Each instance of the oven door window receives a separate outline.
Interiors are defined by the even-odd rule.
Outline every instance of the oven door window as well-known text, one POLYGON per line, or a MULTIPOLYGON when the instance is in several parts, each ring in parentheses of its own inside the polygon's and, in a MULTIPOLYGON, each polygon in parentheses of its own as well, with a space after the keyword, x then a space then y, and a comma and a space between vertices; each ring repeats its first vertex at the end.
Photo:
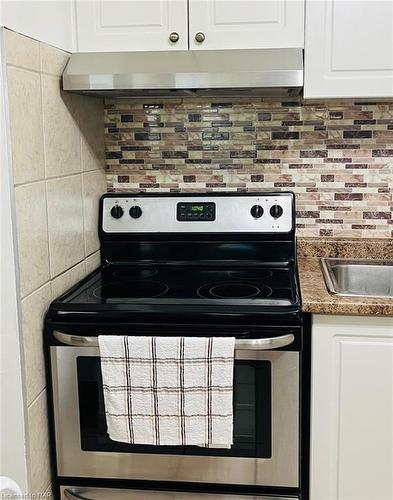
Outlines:
POLYGON ((244 360, 235 361, 234 378, 234 443, 231 449, 209 449, 193 446, 180 447, 175 446, 130 445, 111 440, 107 433, 100 364, 99 357, 85 356, 77 357, 77 368, 79 399, 81 446, 81 450, 88 451, 139 453, 177 454, 240 457, 271 458, 272 437, 271 428, 271 363, 267 361, 244 360))

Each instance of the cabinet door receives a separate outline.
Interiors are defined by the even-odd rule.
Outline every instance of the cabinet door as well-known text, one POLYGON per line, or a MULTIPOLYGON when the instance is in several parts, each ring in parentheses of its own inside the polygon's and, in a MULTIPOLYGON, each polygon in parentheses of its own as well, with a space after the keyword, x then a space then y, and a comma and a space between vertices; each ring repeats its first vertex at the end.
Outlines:
POLYGON ((253 48, 300 48, 304 46, 304 0, 189 0, 190 49, 230 49, 253 48), (201 43, 195 39, 196 33, 203 33, 206 39, 201 43))
POLYGON ((312 347, 311 461, 311 500, 391 500, 393 496, 393 336, 393 318, 373 317, 313 316, 312 347))
POLYGON ((161 50, 188 50, 187 0, 76 0, 77 47, 79 52, 106 51, 138 51, 161 50), (173 32, 177 33, 179 37, 178 41, 174 43, 170 41, 169 36, 173 32))
POLYGON ((306 98, 345 97, 393 97, 393 0, 307 0, 306 9, 305 62, 305 83, 304 94, 306 98))

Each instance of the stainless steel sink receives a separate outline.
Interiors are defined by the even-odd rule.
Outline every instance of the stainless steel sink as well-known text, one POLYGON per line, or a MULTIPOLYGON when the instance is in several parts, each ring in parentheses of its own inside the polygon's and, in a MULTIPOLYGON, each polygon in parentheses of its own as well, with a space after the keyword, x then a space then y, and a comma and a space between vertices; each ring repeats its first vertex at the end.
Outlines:
POLYGON ((393 298, 393 260, 389 261, 385 260, 358 260, 331 258, 321 258, 321 265, 326 285, 330 293, 345 296, 382 297, 389 298, 393 298))

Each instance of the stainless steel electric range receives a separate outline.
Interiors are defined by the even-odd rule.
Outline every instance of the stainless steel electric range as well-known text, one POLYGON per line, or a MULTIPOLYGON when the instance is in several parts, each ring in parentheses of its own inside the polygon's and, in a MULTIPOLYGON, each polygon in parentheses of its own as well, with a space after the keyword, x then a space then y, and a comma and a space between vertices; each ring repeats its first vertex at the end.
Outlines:
POLYGON ((105 194, 100 201, 99 233, 101 244, 101 266, 52 303, 46 317, 45 333, 48 371, 51 383, 52 442, 58 498, 97 500, 103 498, 236 498, 308 498, 309 358, 309 317, 302 313, 296 259, 294 194, 282 193, 141 194, 105 194), (129 445, 109 440, 106 429, 97 336, 103 334, 201 336, 236 336, 234 380, 234 444, 231 449, 129 445))

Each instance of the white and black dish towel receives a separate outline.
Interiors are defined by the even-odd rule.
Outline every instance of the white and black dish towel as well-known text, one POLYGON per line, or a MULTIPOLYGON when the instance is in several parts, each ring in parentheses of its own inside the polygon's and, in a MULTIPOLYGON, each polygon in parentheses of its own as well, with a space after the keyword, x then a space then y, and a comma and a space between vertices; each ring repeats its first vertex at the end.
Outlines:
POLYGON ((235 338, 142 337, 124 336, 99 336, 99 342, 106 418, 109 437, 113 440, 133 444, 164 445, 192 445, 221 448, 230 448, 233 443, 233 371, 235 338))

